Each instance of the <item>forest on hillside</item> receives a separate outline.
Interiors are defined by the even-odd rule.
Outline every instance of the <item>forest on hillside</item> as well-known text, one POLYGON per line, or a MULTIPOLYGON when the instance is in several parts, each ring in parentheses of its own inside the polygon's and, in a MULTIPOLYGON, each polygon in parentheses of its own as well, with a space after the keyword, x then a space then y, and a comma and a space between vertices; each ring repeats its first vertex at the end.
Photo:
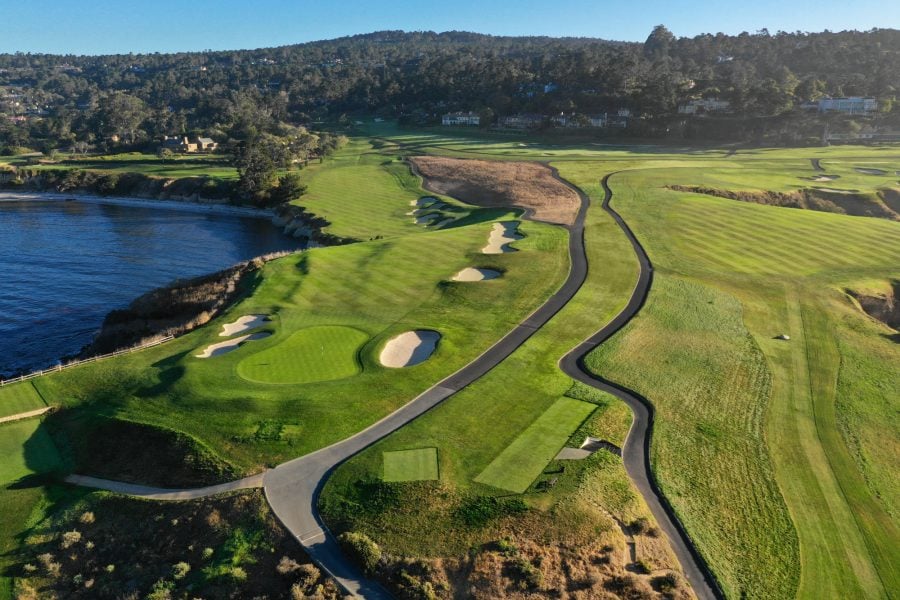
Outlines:
POLYGON ((641 44, 587 38, 499 37, 463 32, 434 33, 389 31, 276 48, 218 52, 95 56, 0 54, 0 129, 0 146, 7 148, 108 150, 110 146, 137 146, 154 143, 166 135, 206 135, 226 144, 244 141, 264 130, 276 136, 278 128, 302 126, 316 120, 350 120, 359 115, 375 115, 421 125, 438 123, 442 112, 477 111, 485 127, 501 116, 522 113, 587 115, 628 109, 632 116, 628 128, 616 134, 643 137, 706 138, 793 143, 821 137, 823 126, 850 132, 873 127, 899 128, 900 112, 893 103, 900 83, 900 31, 888 29, 815 33, 762 31, 731 36, 719 33, 679 39, 661 25, 641 44), (878 110, 867 116, 821 115, 802 106, 828 96, 868 96, 878 100, 878 110), (727 116, 691 119, 676 110, 681 103, 704 98, 725 100, 731 105, 727 116))

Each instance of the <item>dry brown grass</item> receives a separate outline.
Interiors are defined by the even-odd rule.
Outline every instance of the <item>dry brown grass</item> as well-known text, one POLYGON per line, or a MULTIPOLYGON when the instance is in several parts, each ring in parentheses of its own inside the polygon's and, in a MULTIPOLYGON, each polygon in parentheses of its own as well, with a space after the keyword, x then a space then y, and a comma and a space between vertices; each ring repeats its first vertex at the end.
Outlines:
POLYGON ((425 178, 427 187, 435 192, 453 197, 473 205, 489 207, 504 207, 508 206, 530 210, 532 219, 553 223, 570 225, 574 222, 580 207, 580 198, 574 190, 555 178, 550 168, 538 163, 475 160, 428 156, 421 156, 410 159, 420 174, 425 178))

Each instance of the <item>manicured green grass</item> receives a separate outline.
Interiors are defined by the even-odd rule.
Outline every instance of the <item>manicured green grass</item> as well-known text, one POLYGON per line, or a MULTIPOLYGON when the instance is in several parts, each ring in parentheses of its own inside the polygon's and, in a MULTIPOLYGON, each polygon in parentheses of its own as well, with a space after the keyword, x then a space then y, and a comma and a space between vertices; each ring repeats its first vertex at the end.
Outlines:
POLYGON ((897 523, 885 509, 893 501, 889 481, 899 462, 896 443, 898 428, 889 399, 900 384, 888 365, 900 360, 899 349, 838 291, 861 279, 896 277, 900 256, 900 226, 889 221, 762 206, 664 190, 664 185, 687 182, 733 189, 776 189, 814 173, 802 151, 779 151, 778 161, 729 159, 729 167, 696 169, 686 160, 680 169, 646 169, 613 176, 614 204, 637 232, 655 264, 656 278, 649 302, 636 321, 588 361, 600 374, 640 391, 658 407, 652 459, 660 484, 730 595, 754 597, 880 597, 898 586, 897 523), (783 332, 792 336, 789 342, 772 339, 783 332), (728 334, 746 328, 744 335, 728 334))
POLYGON ((20 162, 14 164, 20 167, 39 170, 54 169, 76 169, 116 173, 138 173, 150 176, 170 178, 199 177, 210 177, 220 179, 237 179, 238 175, 236 169, 230 165, 228 157, 213 155, 188 155, 162 159, 153 154, 131 153, 100 156, 93 156, 62 159, 55 163, 25 165, 20 162))
POLYGON ((593 404, 569 398, 560 398, 526 429, 475 478, 476 482, 518 493, 524 492, 565 444, 571 435, 596 408, 593 404))
MULTIPOLYGON (((308 185, 307 193, 295 202, 331 222, 325 231, 335 235, 365 240, 425 231, 424 225, 415 223, 415 216, 410 214, 415 208, 411 203, 426 195, 431 196, 420 188, 418 178, 412 175, 407 164, 399 160, 396 154, 376 151, 368 140, 356 139, 320 165, 312 165, 303 173, 308 185)), ((446 207, 438 211, 441 215, 436 221, 449 217, 460 218, 469 214, 470 209, 450 199, 441 198, 446 207)))
POLYGON ((354 376, 362 370, 357 353, 370 336, 358 329, 342 326, 329 326, 325 325, 301 329, 279 344, 246 357, 237 366, 239 376, 254 382, 284 384, 299 384, 334 380, 354 376))
POLYGON ((0 417, 4 417, 34 410, 46 407, 45 403, 30 382, 26 381, 21 383, 0 387, 0 417))
POLYGON ((0 425, 0 484, 12 482, 28 475, 53 471, 60 466, 61 460, 57 450, 43 426, 40 419, 32 418, 0 425))
POLYGON ((418 449, 383 452, 383 480, 387 482, 422 481, 439 479, 439 472, 436 448, 422 448, 418 449))

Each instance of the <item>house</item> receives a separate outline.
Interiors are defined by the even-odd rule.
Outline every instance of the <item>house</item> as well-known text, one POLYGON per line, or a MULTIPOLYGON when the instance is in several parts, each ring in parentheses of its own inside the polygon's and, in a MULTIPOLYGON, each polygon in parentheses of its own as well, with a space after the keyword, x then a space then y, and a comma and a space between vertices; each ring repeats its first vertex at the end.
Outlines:
POLYGON ((217 149, 218 145, 215 141, 210 138, 204 137, 198 137, 197 140, 198 152, 212 152, 217 149))
POLYGON ((216 150, 218 145, 212 138, 199 137, 192 141, 186 136, 166 136, 161 144, 161 148, 176 153, 191 153, 212 152, 216 150))
POLYGON ((840 97, 836 98, 823 98, 818 101, 818 108, 819 112, 828 112, 832 111, 850 114, 867 114, 876 111, 878 106, 877 102, 874 98, 868 97, 840 97))
POLYGON ((447 126, 480 126, 480 118, 478 114, 471 112, 453 112, 442 115, 442 125, 447 126))
POLYGON ((545 117, 539 114, 519 114, 501 117, 499 123, 500 127, 514 129, 533 129, 541 127, 544 123, 545 117))
POLYGON ((726 100, 721 100, 717 98, 712 98, 708 99, 695 99, 678 106, 678 114, 695 115, 713 113, 725 113, 731 111, 730 102, 726 100))

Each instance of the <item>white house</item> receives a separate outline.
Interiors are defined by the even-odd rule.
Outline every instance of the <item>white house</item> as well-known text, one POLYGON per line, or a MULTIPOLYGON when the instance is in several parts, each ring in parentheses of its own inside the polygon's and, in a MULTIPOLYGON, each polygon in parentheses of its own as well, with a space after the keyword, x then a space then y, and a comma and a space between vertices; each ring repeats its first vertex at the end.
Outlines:
POLYGON ((678 113, 683 114, 690 115, 721 112, 730 112, 730 102, 726 100, 721 100, 717 98, 709 99, 695 99, 678 106, 678 113))
POLYGON ((442 125, 447 126, 480 126, 480 118, 478 114, 471 112, 454 112, 445 114, 442 117, 442 125))
POLYGON ((841 97, 837 98, 823 98, 818 101, 818 111, 823 112, 836 111, 851 114, 866 114, 876 111, 878 105, 876 99, 868 97, 841 97))

